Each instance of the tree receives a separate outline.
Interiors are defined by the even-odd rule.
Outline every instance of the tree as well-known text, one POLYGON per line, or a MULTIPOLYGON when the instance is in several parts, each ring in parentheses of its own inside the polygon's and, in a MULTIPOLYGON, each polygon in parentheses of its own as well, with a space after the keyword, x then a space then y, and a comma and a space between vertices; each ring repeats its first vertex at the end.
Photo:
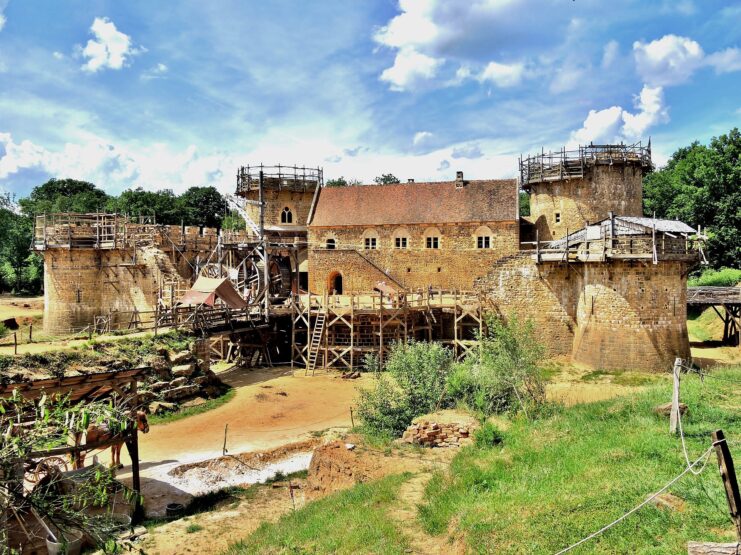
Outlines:
POLYGON ((389 174, 383 174, 374 178, 374 182, 379 185, 397 184, 400 183, 400 180, 392 174, 388 173, 389 174))
POLYGON ((70 179, 60 179, 52 178, 45 183, 34 188, 28 197, 19 201, 24 213, 29 216, 37 214, 56 212, 73 212, 82 213, 97 212, 104 209, 109 198, 107 194, 93 184, 85 181, 70 179))
POLYGON ((361 185, 361 181, 354 179, 347 180, 344 176, 340 176, 339 178, 331 179, 326 182, 325 187, 333 187, 354 186, 361 185))
POLYGON ((647 175, 644 179, 644 213, 670 219, 679 219, 694 226, 699 225, 708 230, 708 250, 710 265, 716 267, 741 267, 741 210, 741 133, 734 127, 728 134, 713 138, 708 147, 695 142, 689 146, 678 149, 671 157, 665 168, 647 175))
POLYGON ((176 195, 171 190, 167 189, 156 191, 146 191, 141 186, 134 189, 130 189, 123 192, 117 197, 111 197, 106 206, 106 211, 137 217, 142 216, 154 216, 157 223, 168 225, 178 225, 184 222, 185 215, 176 195))
POLYGON ((213 187, 191 187, 179 197, 178 201, 185 220, 186 225, 198 225, 210 227, 220 227, 226 211, 226 202, 223 196, 213 187))

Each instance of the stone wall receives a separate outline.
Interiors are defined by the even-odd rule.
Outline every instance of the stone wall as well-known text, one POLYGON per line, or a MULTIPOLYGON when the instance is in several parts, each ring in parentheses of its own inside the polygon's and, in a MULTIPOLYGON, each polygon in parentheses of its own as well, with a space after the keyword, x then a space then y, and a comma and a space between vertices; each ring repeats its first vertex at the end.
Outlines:
POLYGON ((539 340, 543 342, 550 354, 571 354, 574 361, 596 368, 621 369, 665 370, 670 367, 675 357, 689 357, 689 343, 686 325, 686 263, 666 261, 655 265, 649 262, 615 260, 602 263, 569 264, 547 263, 536 265, 528 253, 521 253, 501 261, 476 286, 486 294, 496 311, 506 317, 513 314, 533 320, 539 340))
MULTIPOLYGON (((160 286, 166 281, 177 280, 190 283, 186 270, 179 270, 173 266, 167 254, 156 247, 146 247, 142 249, 116 249, 108 250, 86 249, 51 249, 44 251, 44 331, 48 333, 65 333, 85 327, 92 323, 95 316, 111 313, 114 317, 114 324, 127 324, 131 314, 122 314, 117 318, 115 313, 129 313, 135 310, 142 312, 155 310, 160 286)), ((143 315, 142 321, 146 322, 152 319, 151 315, 143 315)))
POLYGON ((572 232, 583 228, 587 222, 593 223, 608 218, 610 210, 619 216, 642 216, 642 181, 643 171, 639 165, 616 163, 612 165, 600 165, 588 167, 584 178, 544 182, 531 185, 530 203, 531 219, 535 224, 541 241, 564 238, 567 231, 572 232), (556 213, 560 214, 560 222, 556 222, 556 213))
MULTIPOLYGON (((310 209, 314 194, 314 190, 308 190, 305 192, 300 192, 285 190, 280 191, 267 189, 264 192, 264 199, 266 204, 265 213, 265 225, 269 227, 272 226, 283 226, 288 225, 281 223, 281 214, 284 208, 289 208, 292 213, 292 225, 306 226, 310 209)), ((259 224, 259 206, 247 204, 245 208, 248 213, 255 223, 259 224)), ((255 190, 244 194, 250 199, 257 201, 259 197, 259 192, 255 190)))
POLYGON ((430 286, 434 288, 471 290, 475 278, 486 275, 497 260, 517 251, 519 243, 519 228, 517 222, 495 222, 484 224, 381 226, 373 227, 309 228, 309 288, 314 293, 321 293, 330 288, 330 278, 339 272, 343 278, 343 293, 371 291, 378 281, 395 282, 408 289, 425 289, 430 286), (439 249, 426 249, 426 236, 439 236, 439 249), (489 248, 477 249, 478 235, 489 237, 489 248), (407 237, 407 249, 395 248, 397 237, 407 237), (368 236, 376 239, 376 249, 365 249, 365 240, 368 236), (336 250, 325 249, 329 239, 335 240, 336 250))

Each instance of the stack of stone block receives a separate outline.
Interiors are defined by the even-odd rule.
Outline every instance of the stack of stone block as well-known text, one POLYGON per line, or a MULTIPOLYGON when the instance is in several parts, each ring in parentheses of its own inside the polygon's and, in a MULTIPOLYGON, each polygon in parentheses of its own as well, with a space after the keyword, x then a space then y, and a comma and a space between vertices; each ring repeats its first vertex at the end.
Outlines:
POLYGON ((473 417, 456 411, 446 410, 416 418, 406 430, 402 436, 402 441, 407 443, 416 444, 427 447, 458 447, 472 443, 474 432, 479 428, 479 424, 473 417))

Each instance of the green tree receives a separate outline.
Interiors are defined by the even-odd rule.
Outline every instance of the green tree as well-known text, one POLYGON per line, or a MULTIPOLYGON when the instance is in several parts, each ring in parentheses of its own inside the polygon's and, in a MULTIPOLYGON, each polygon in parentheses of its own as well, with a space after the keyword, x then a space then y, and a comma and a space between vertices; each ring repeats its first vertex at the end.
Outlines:
POLYGON ((708 256, 711 266, 715 268, 741 266, 741 179, 741 133, 735 127, 728 134, 713 138, 707 147, 694 141, 690 146, 677 149, 664 168, 644 177, 644 213, 670 219, 679 219, 694 226, 699 225, 708 230, 708 256))
POLYGON ((361 181, 354 179, 346 179, 343 175, 338 178, 330 179, 326 182, 325 187, 337 187, 352 186, 361 185, 361 181))
POLYGON ((374 182, 379 185, 397 184, 401 182, 397 177, 390 173, 386 174, 383 174, 374 178, 374 182))
POLYGON ((156 191, 146 191, 141 186, 135 189, 130 189, 123 192, 117 197, 111 197, 106 206, 106 211, 137 217, 142 216, 154 216, 157 223, 169 225, 180 225, 186 217, 176 195, 171 190, 167 189, 156 191))
POLYGON ((210 227, 220 227, 226 211, 226 202, 223 196, 212 186, 206 187, 191 187, 179 197, 178 201, 185 220, 186 225, 200 225, 210 227))
POLYGON ((56 212, 76 212, 80 213, 97 212, 104 209, 109 198, 107 194, 93 184, 85 181, 70 179, 60 179, 52 178, 45 183, 34 188, 29 196, 19 201, 24 213, 28 215, 56 212))

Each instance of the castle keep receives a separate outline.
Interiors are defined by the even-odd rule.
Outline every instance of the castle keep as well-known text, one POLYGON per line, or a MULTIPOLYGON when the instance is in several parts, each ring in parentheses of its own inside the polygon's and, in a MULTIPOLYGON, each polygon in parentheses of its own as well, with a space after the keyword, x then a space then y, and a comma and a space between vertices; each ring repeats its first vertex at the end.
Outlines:
POLYGON ((206 229, 134 224, 115 215, 39 216, 35 243, 46 259, 46 329, 94 325, 97 319, 124 327, 149 322, 157 326, 186 325, 235 333, 246 326, 261 333, 262 351, 311 369, 317 366, 352 368, 359 366, 365 354, 374 352, 383 357, 392 340, 440 340, 462 356, 474 346, 475 332, 482 329, 486 311, 532 319, 550 353, 565 355, 591 367, 663 369, 676 357, 690 354, 686 326, 686 275, 698 259, 692 228, 680 222, 642 217, 642 176, 651 169, 650 145, 590 145, 573 151, 545 152, 520 160, 520 180, 469 180, 459 171, 454 181, 324 188, 321 170, 290 167, 246 167, 239 170, 236 195, 228 199, 248 225, 245 233, 235 235, 206 229), (246 302, 247 308, 230 306, 228 300, 192 306, 183 294, 199 276, 227 282, 246 302), (519 215, 519 190, 530 194, 531 216, 519 215))

